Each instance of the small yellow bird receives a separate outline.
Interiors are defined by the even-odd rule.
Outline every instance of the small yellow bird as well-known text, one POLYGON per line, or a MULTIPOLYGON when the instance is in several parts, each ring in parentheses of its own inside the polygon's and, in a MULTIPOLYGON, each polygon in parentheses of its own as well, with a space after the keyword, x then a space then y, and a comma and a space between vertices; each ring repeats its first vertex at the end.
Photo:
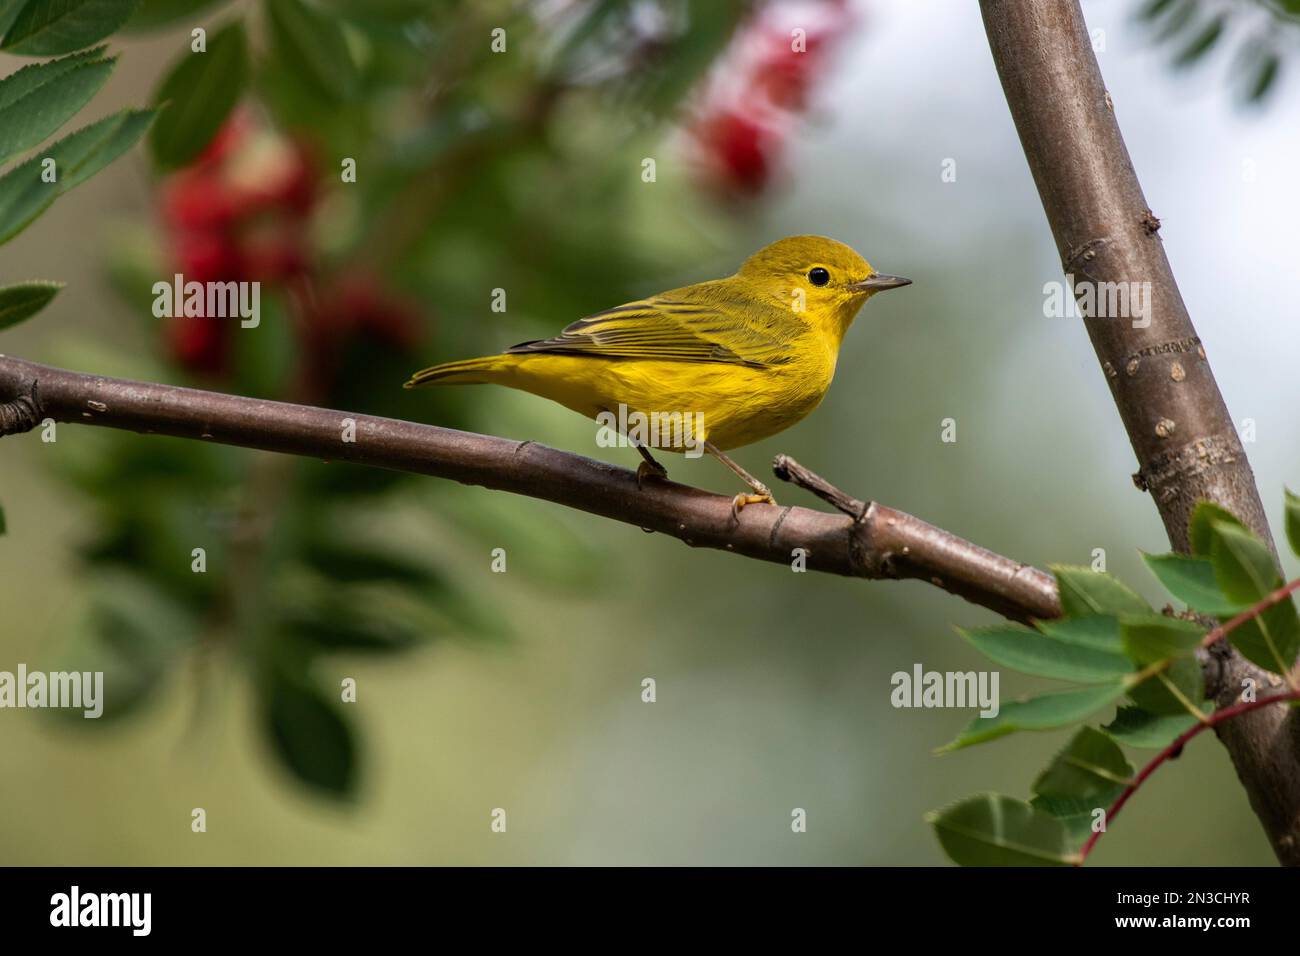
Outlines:
POLYGON ((649 447, 679 452, 702 448, 725 464, 753 490, 734 497, 733 515, 748 504, 775 502, 769 489, 723 452, 774 435, 804 418, 820 403, 831 384, 843 336, 862 305, 873 293, 910 284, 910 279, 878 273, 852 247, 815 235, 781 239, 748 258, 734 276, 673 290, 596 313, 571 324, 557 337, 517 344, 503 354, 447 363, 417 372, 405 386, 494 383, 540 395, 599 422, 614 422, 645 459, 638 469, 638 482, 649 476, 666 477, 667 472, 650 454, 649 447))

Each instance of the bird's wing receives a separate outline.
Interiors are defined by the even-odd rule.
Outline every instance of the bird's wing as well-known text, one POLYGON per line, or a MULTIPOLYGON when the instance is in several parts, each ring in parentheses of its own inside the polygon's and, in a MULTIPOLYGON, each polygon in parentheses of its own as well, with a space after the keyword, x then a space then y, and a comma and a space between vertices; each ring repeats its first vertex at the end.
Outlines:
POLYGON ((773 320, 761 327, 751 319, 753 306, 737 303, 729 310, 713 299, 697 302, 675 297, 672 292, 623 305, 577 320, 559 335, 548 339, 526 342, 509 348, 508 353, 556 353, 622 359, 649 359, 673 361, 727 363, 760 368, 787 363, 792 357, 793 330, 773 320))

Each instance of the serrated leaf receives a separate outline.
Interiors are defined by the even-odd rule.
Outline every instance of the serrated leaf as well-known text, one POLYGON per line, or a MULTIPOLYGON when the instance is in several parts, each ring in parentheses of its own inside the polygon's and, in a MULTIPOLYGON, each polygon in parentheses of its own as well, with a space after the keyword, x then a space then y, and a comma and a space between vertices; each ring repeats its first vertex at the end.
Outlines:
POLYGON ((206 52, 187 52, 175 63, 160 87, 155 99, 162 106, 149 138, 151 153, 156 164, 163 168, 175 168, 184 165, 199 155, 217 133, 241 97, 248 79, 248 60, 246 40, 242 22, 235 20, 209 37, 206 52))
POLYGON ((264 693, 265 721, 274 752, 296 778, 319 793, 335 798, 345 798, 352 795, 357 781, 357 746, 351 725, 325 694, 304 677, 275 671, 264 693))
POLYGON ((35 314, 45 307, 63 287, 63 283, 40 281, 33 281, 0 288, 0 329, 14 326, 35 314))
MULTIPOLYGON (((24 66, 0 80, 0 108, 6 107, 44 85, 49 83, 81 65, 106 60, 116 59, 103 56, 107 47, 101 46, 93 49, 56 59, 24 66)), ((0 18, 2 18, 4 0, 0 0, 0 18)))
POLYGON ((1104 733, 1091 727, 1082 727, 1033 784, 1033 792, 1038 795, 1060 798, 1076 798, 1099 801, 1103 807, 1131 782, 1134 770, 1115 741, 1104 733))
POLYGON ((43 141, 61 127, 88 102, 107 80, 115 64, 115 58, 100 58, 101 49, 48 62, 26 66, 0 81, 0 163, 5 161, 43 141))
POLYGON ((1245 528, 1242 523, 1234 514, 1219 506, 1207 501, 1198 501, 1189 520, 1189 539, 1192 555, 1200 557, 1210 557, 1213 536, 1213 523, 1217 521, 1230 523, 1245 528))
POLYGON ((1069 627, 1058 627, 1051 633, 1043 633, 1015 625, 999 625, 975 630, 959 630, 963 637, 994 662, 1029 674, 1081 683, 1100 683, 1113 680, 1131 671, 1133 666, 1124 656, 1071 641, 1069 627))
MULTIPOLYGON (((1244 528, 1227 522, 1214 522, 1211 558, 1219 586, 1230 599, 1247 604, 1258 602, 1283 585, 1269 547, 1244 528)), ((1246 658, 1266 669, 1282 675, 1289 672, 1300 650, 1300 618, 1292 600, 1287 598, 1235 629, 1228 639, 1246 658)))
POLYGON ((1086 568, 1070 566, 1051 566, 1056 578, 1064 617, 1092 615, 1116 615, 1128 613, 1149 613, 1151 609, 1147 603, 1129 587, 1114 577, 1104 572, 1096 572, 1086 568))
POLYGON ((1124 652, 1118 618, 1106 615, 1091 615, 1083 617, 1075 617, 1036 621, 1035 625, 1039 631, 1071 644, 1122 656, 1124 652))
POLYGON ((131 147, 144 133, 152 119, 154 112, 127 110, 107 117, 59 140, 48 149, 11 170, 0 178, 0 243, 10 240, 37 217, 59 197, 103 168, 131 147), (54 159, 57 178, 55 182, 42 181, 44 159, 54 159))
POLYGON ((1140 749, 1162 749, 1198 722, 1196 717, 1184 711, 1171 715, 1154 714, 1135 706, 1124 706, 1119 709, 1111 724, 1104 725, 1103 730, 1120 743, 1140 749))
POLYGON ((1059 820, 1024 803, 1002 795, 989 793, 974 795, 942 810, 927 815, 926 820, 933 827, 944 850, 953 861, 964 866, 1064 866, 1076 862, 1067 831, 1059 820))
POLYGON ((1190 713, 1198 710, 1205 696, 1202 669, 1194 655, 1176 659, 1165 669, 1128 689, 1129 698, 1140 707, 1155 714, 1168 715, 1190 713))
POLYGON ((1285 493, 1285 527, 1287 540, 1294 554, 1300 557, 1300 497, 1287 489, 1285 493))
POLYGON ((1149 614, 1140 616, 1125 616, 1120 618, 1120 629, 1126 655, 1137 664, 1146 665, 1168 658, 1179 658, 1194 653, 1206 633, 1206 629, 1195 622, 1160 615, 1149 614))
POLYGON ((1053 729, 1081 721, 1124 694, 1126 685, 1122 681, 1048 694, 1026 700, 1002 704, 996 717, 978 717, 954 740, 937 751, 944 753, 992 740, 1019 731, 1036 731, 1053 729))
POLYGON ((140 0, 28 0, 14 19, 0 44, 0 49, 13 54, 42 56, 69 53, 89 46, 112 34, 130 18, 140 0))
POLYGON ((273 45, 278 55, 321 92, 336 98, 345 98, 353 92, 357 84, 358 74, 340 24, 300 0, 274 0, 265 4, 273 45))
POLYGON ((1234 615, 1247 607, 1227 598, 1220 589, 1216 579, 1213 565, 1208 558, 1169 553, 1161 555, 1142 554, 1143 559, 1154 575, 1170 594, 1193 610, 1212 615, 1234 615))

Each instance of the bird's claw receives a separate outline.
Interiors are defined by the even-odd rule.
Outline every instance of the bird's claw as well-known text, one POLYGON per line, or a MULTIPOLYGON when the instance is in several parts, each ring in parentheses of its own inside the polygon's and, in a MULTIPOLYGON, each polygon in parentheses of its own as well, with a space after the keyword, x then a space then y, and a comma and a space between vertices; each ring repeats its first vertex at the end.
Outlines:
POLYGON ((742 493, 735 496, 732 503, 731 512, 733 521, 738 522, 740 512, 746 505, 760 503, 776 504, 775 500, 770 491, 765 490, 761 493, 749 494, 742 493))
POLYGON ((659 480, 667 480, 668 476, 667 470, 664 466, 644 460, 639 465, 636 472, 637 485, 639 489, 643 487, 644 480, 648 478, 653 478, 659 480))

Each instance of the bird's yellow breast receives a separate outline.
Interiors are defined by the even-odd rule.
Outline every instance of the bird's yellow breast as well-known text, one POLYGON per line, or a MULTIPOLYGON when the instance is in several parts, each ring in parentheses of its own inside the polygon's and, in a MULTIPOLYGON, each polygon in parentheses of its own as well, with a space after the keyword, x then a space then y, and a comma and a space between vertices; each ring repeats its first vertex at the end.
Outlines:
MULTIPOLYGON (((702 424, 704 435, 694 434, 725 451, 767 438, 797 423, 819 405, 831 383, 835 367, 835 352, 817 340, 800 349, 794 361, 761 369, 730 363, 688 362, 630 359, 625 360, 555 354, 505 355, 494 380, 550 399, 593 419, 602 412, 618 413, 620 404, 644 416, 681 414, 702 424)), ((654 447, 669 450, 682 451, 661 440, 654 447)))

